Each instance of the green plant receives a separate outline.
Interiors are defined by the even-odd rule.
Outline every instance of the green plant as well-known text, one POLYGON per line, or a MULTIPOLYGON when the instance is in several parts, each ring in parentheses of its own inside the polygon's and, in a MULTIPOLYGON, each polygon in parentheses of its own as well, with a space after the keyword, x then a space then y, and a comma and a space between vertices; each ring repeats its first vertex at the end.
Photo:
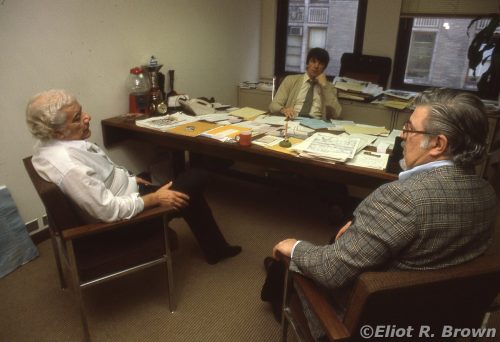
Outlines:
POLYGON ((481 19, 490 18, 489 24, 476 34, 469 47, 468 52, 469 66, 473 71, 475 76, 476 67, 480 64, 490 61, 490 65, 486 71, 482 74, 477 83, 478 90, 480 97, 484 98, 497 99, 500 91, 500 35, 494 33, 500 24, 500 14, 494 14, 492 15, 478 17, 472 20, 468 26, 467 33, 469 36, 469 30, 474 23, 481 19), (488 50, 492 50, 490 54, 485 55, 488 50))

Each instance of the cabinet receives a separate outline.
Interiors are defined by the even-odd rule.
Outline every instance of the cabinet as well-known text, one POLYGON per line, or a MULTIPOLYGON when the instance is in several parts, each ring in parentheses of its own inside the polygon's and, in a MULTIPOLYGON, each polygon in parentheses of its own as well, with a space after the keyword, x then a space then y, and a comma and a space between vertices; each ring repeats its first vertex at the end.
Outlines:
POLYGON ((340 102, 342 106, 342 119, 354 121, 356 123, 378 126, 382 126, 388 129, 392 129, 395 114, 393 110, 383 106, 360 102, 341 99, 340 102))
POLYGON ((238 87, 238 107, 250 107, 262 110, 267 112, 272 97, 271 91, 265 91, 257 89, 252 89, 242 88, 238 87))

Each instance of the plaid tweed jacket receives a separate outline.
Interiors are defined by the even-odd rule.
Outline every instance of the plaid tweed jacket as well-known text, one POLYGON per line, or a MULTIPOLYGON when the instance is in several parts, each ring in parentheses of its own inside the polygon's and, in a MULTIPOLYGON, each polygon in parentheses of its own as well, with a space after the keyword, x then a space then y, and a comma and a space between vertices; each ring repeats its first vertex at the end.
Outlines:
POLYGON ((333 245, 317 246, 305 241, 300 242, 295 248, 290 268, 301 273, 330 289, 338 288, 351 284, 360 273, 367 271, 396 270, 417 270, 436 269, 466 262, 480 255, 487 249, 492 237, 495 221, 496 194, 490 184, 473 173, 454 166, 442 166, 413 175, 404 181, 399 180, 381 186, 363 201, 355 211, 353 223, 333 245))

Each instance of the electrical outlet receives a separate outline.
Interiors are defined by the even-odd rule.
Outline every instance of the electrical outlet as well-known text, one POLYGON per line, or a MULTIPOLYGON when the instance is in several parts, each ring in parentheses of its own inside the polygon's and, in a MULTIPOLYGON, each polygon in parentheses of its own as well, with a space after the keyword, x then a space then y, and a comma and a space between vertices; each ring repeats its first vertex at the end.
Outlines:
POLYGON ((48 223, 49 225, 47 215, 43 215, 42 218, 42 220, 43 228, 48 227, 48 223))
POLYGON ((37 230, 39 229, 38 220, 39 219, 34 219, 34 220, 27 222, 25 225, 28 232, 32 232, 37 230))

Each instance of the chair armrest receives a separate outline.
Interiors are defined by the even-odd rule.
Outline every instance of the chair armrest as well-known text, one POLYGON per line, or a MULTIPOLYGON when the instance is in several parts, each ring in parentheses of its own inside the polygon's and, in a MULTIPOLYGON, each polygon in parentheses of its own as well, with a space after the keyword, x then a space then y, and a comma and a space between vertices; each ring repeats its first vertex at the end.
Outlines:
MULTIPOLYGON (((289 276, 291 276, 296 287, 298 287, 314 313, 320 322, 328 337, 332 341, 339 341, 350 338, 350 334, 347 328, 337 315, 328 298, 318 287, 312 280, 298 273, 289 270, 289 276)), ((290 263, 290 258, 281 254, 278 254, 278 259, 285 264, 288 270, 290 263)))
POLYGON ((320 322, 328 337, 332 341, 341 341, 350 338, 350 333, 347 328, 337 315, 337 313, 331 305, 328 298, 320 291, 315 283, 311 280, 298 273, 292 272, 294 283, 302 292, 305 299, 320 322))
POLYGON ((153 207, 155 208, 148 209, 135 216, 130 219, 121 220, 119 221, 106 223, 102 222, 88 224, 72 228, 66 229, 62 231, 62 238, 65 240, 71 240, 94 234, 115 229, 129 225, 135 224, 155 218, 164 216, 173 213, 172 209, 170 209, 163 207, 153 207))

